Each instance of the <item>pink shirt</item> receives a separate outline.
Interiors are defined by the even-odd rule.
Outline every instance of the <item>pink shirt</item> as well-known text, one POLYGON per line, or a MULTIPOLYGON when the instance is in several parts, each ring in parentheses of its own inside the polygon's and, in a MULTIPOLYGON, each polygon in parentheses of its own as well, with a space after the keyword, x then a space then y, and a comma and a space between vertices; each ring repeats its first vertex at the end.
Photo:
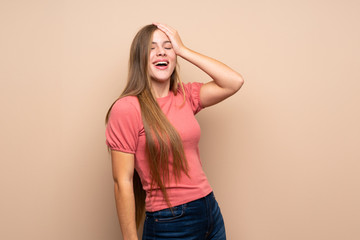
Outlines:
MULTIPOLYGON (((183 96, 180 86, 176 96, 170 91, 168 96, 157 99, 159 105, 171 123, 177 130, 183 142, 183 145, 189 168, 189 178, 183 173, 180 180, 176 183, 174 178, 171 178, 167 186, 167 192, 172 206, 183 204, 198 199, 207 195, 212 191, 211 187, 203 171, 200 159, 198 144, 200 139, 200 127, 194 115, 202 109, 199 96, 202 83, 189 83, 184 85, 186 100, 183 106, 183 96)), ((135 168, 141 179, 143 187, 146 192, 146 210, 151 212, 164 209, 168 207, 159 188, 154 188, 150 195, 150 188, 151 180, 148 162, 146 158, 145 149, 145 134, 141 116, 140 106, 137 97, 133 96, 128 96, 120 99, 113 105, 110 115, 106 130, 106 144, 113 150, 134 154, 135 158, 135 168)), ((172 173, 172 157, 171 155, 169 169, 172 173)))

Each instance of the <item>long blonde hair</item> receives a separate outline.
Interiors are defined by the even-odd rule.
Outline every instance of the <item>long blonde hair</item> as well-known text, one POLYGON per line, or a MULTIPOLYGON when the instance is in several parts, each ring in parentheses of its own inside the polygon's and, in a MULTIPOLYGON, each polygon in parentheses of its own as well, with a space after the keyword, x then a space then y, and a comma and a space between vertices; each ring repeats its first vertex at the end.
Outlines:
MULTIPOLYGON (((153 33, 158 28, 154 25, 147 25, 138 32, 133 40, 130 50, 129 68, 127 84, 124 90, 118 99, 127 96, 137 96, 139 101, 146 139, 146 153, 150 168, 151 180, 151 190, 157 185, 160 189, 168 206, 172 208, 166 189, 166 185, 170 178, 169 163, 170 154, 172 154, 173 160, 173 174, 176 181, 179 180, 182 170, 187 176, 188 167, 181 139, 178 133, 169 121, 159 106, 151 90, 151 80, 148 71, 148 60, 153 33)), ((146 194, 142 187, 139 176, 135 169, 134 174, 134 188, 136 211, 136 221, 138 227, 145 208, 145 200, 146 194)), ((184 90, 178 75, 177 67, 176 66, 170 78, 170 89, 176 96, 179 85, 185 95, 184 90)), ((116 100, 111 106, 106 116, 106 122, 107 124, 110 112, 116 100)))

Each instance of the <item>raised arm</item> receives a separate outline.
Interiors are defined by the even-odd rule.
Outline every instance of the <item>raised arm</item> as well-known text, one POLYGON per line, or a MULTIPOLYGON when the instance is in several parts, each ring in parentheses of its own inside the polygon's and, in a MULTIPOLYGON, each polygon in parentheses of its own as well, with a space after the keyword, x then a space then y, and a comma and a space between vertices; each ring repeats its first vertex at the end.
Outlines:
POLYGON ((114 182, 114 188, 117 211, 123 238, 125 240, 138 240, 136 227, 135 214, 135 204, 133 188, 134 161, 134 155, 117 151, 111 151, 112 165, 113 176, 114 182))
POLYGON ((229 67, 222 63, 216 60, 196 52, 188 48, 183 44, 179 35, 176 30, 164 24, 153 23, 168 36, 172 44, 172 46, 176 54, 181 57, 190 62, 198 67, 210 76, 214 80, 203 85, 200 92, 200 99, 203 107, 207 107, 215 104, 223 100, 237 92, 241 87, 243 85, 244 81, 241 75, 229 67))

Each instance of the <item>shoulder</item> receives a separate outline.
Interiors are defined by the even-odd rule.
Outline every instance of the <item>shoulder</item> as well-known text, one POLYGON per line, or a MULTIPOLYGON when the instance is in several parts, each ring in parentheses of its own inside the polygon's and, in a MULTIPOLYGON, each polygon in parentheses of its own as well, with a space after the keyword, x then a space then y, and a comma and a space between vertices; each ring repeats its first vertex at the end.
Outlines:
POLYGON ((189 94, 198 94, 200 91, 200 89, 203 84, 204 83, 196 82, 190 82, 186 83, 180 83, 178 88, 178 92, 182 93, 184 91, 186 95, 189 94))
POLYGON ((138 102, 137 97, 133 96, 123 97, 115 101, 115 102, 112 106, 108 120, 106 128, 106 142, 108 146, 112 149, 116 150, 131 153, 135 153, 139 135, 142 129, 142 122, 141 117, 140 106, 138 102))
POLYGON ((112 113, 113 111, 116 112, 120 111, 122 112, 126 112, 131 111, 129 112, 136 111, 140 111, 140 106, 138 100, 136 96, 125 96, 127 97, 122 97, 115 101, 115 102, 112 107, 112 113))
POLYGON ((204 83, 198 82, 189 82, 187 83, 179 83, 178 89, 178 93, 183 94, 185 93, 186 98, 192 97, 193 96, 198 97, 200 93, 200 90, 203 84, 204 83))
POLYGON ((188 83, 179 83, 183 85, 182 86, 180 85, 178 89, 179 92, 180 90, 180 94, 185 94, 185 98, 188 103, 190 104, 192 109, 195 115, 197 113, 203 108, 200 99, 200 90, 203 84, 204 83, 196 82, 190 82, 188 83))
POLYGON ((125 118, 123 117, 130 118, 141 118, 141 112, 140 105, 136 96, 125 96, 127 97, 122 97, 117 100, 116 100, 111 109, 110 116, 110 118, 116 118, 120 117, 125 118))

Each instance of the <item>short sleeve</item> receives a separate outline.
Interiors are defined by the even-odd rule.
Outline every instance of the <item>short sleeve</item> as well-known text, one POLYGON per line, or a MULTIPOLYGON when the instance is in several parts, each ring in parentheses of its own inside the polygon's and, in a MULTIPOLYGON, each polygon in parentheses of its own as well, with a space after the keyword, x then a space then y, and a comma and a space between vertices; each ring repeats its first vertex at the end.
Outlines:
POLYGON ((195 82, 191 83, 189 83, 183 84, 185 92, 185 97, 191 106, 192 110, 195 115, 197 113, 204 108, 203 107, 201 104, 200 97, 200 90, 203 83, 195 82))
POLYGON ((106 137, 106 143, 110 149, 130 153, 135 153, 137 147, 139 135, 142 127, 142 123, 141 119, 140 108, 135 104, 138 104, 136 97, 125 97, 116 101, 111 110, 105 133, 106 137))

